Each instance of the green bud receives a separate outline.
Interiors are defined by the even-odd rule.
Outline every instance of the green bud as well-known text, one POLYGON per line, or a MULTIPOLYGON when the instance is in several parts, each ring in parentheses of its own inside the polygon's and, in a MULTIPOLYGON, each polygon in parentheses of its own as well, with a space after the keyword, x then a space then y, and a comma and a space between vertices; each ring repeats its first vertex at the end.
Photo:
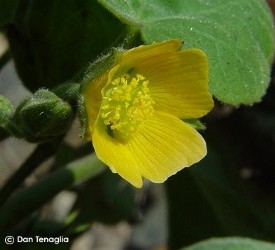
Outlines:
POLYGON ((5 97, 0 95, 0 138, 4 139, 5 138, 9 135, 8 129, 7 128, 11 117, 14 111, 14 108, 11 102, 5 97))
POLYGON ((57 95, 57 96, 66 101, 72 103, 76 103, 77 98, 78 100, 80 84, 76 83, 64 83, 59 85, 55 88, 51 90, 57 95))
POLYGON ((17 126, 17 124, 13 122, 12 117, 14 113, 14 108, 11 102, 5 97, 0 95, 0 140, 2 140, 6 138, 11 135, 16 136, 14 137, 23 138, 21 129, 17 126))
POLYGON ((14 119, 24 132, 27 140, 34 142, 46 140, 51 139, 66 132, 71 122, 73 116, 73 112, 71 106, 66 102, 61 99, 53 93, 45 89, 41 89, 34 93, 32 97, 25 99, 18 107, 15 113, 14 119))
POLYGON ((8 121, 12 115, 14 110, 14 108, 11 102, 5 97, 0 95, 0 126, 3 127, 8 123, 8 121))

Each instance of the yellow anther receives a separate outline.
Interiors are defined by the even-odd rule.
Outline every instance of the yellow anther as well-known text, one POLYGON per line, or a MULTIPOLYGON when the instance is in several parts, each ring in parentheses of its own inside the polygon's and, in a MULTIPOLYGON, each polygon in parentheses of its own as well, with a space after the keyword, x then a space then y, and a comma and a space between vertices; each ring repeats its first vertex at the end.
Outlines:
POLYGON ((117 120, 121 119, 120 118, 120 113, 117 111, 115 111, 114 115, 114 119, 117 120))
POLYGON ((118 85, 120 81, 120 79, 118 78, 111 82, 113 85, 118 85))
POLYGON ((147 86, 148 86, 149 82, 147 79, 145 82, 144 80, 142 84, 143 88, 142 89, 144 93, 147 93, 149 90, 147 86))
POLYGON ((131 136, 143 123, 147 119, 151 116, 154 111, 153 106, 154 102, 150 95, 148 86, 149 82, 145 77, 139 74, 133 77, 132 78, 129 74, 125 74, 120 77, 114 79, 106 90, 103 99, 103 104, 102 104, 100 117, 103 119, 103 123, 107 126, 109 126, 112 131, 113 129, 112 136, 123 141, 128 140, 131 136))
POLYGON ((132 78, 132 79, 130 83, 130 87, 131 86, 134 88, 136 88, 138 84, 137 79, 136 78, 132 78))
POLYGON ((108 109, 109 108, 109 104, 105 104, 107 105, 103 105, 102 108, 103 109, 108 109))
POLYGON ((107 118, 109 113, 101 113, 101 117, 103 118, 107 118))
POLYGON ((145 78, 145 77, 139 74, 137 74, 136 77, 140 80, 144 80, 145 78))
POLYGON ((122 80, 120 80, 123 85, 126 85, 127 83, 127 79, 123 77, 124 78, 119 78, 122 80))

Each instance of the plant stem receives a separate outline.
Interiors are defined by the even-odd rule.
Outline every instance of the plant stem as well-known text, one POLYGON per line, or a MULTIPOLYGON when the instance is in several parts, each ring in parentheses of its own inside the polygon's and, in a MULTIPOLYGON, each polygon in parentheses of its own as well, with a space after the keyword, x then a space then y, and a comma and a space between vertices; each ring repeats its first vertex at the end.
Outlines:
POLYGON ((33 212, 52 198, 58 193, 66 188, 70 187, 71 185, 80 183, 86 180, 99 174, 105 169, 105 165, 93 154, 80 159, 70 163, 65 167, 61 168, 54 172, 44 179, 31 186, 24 190, 17 193, 10 197, 6 202, 0 209, 0 234, 6 233, 11 227, 17 224, 28 216, 33 212))

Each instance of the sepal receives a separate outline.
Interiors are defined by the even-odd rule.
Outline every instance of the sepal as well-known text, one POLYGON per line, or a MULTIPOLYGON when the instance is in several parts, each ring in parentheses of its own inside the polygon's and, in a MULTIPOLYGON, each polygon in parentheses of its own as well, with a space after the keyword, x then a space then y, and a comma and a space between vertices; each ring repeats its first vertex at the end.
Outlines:
POLYGON ((121 55, 122 49, 116 48, 112 48, 109 53, 99 58, 89 65, 85 72, 80 88, 80 95, 78 99, 78 112, 81 124, 81 136, 85 138, 89 138, 88 131, 88 126, 91 126, 91 124, 88 124, 88 119, 87 108, 84 102, 84 94, 87 98, 87 93, 91 94, 88 98, 90 98, 92 102, 98 101, 96 97, 92 94, 99 94, 98 93, 94 93, 91 90, 97 82, 98 79, 102 78, 103 75, 106 75, 115 64, 120 55, 121 55))
POLYGON ((36 92, 30 97, 24 100, 18 107, 15 112, 13 119, 20 127, 24 131, 25 139, 31 142, 39 142, 52 139, 57 136, 64 134, 67 130, 72 120, 73 115, 73 111, 70 105, 66 102, 53 93, 45 89, 41 89, 36 92))
POLYGON ((205 130, 206 128, 206 126, 198 119, 188 119, 183 121, 187 123, 190 125, 194 128, 198 130, 205 130))

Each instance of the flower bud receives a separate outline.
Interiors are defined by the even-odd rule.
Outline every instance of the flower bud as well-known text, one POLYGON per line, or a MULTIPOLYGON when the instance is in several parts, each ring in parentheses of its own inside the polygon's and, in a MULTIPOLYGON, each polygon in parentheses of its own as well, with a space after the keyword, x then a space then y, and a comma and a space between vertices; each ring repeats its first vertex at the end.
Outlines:
POLYGON ((9 120, 13 113, 14 109, 12 103, 5 97, 0 95, 0 138, 4 139, 6 137, 9 135, 7 127, 9 123, 9 120))
POLYGON ((19 106, 16 111, 14 119, 20 126, 26 135, 26 140, 34 142, 47 140, 62 134, 66 132, 70 124, 72 119, 73 113, 71 106, 66 102, 61 99, 53 93, 45 89, 41 89, 34 93, 32 97, 25 99, 19 106))
POLYGON ((14 110, 12 103, 5 97, 0 95, 0 126, 3 127, 7 124, 8 120, 11 116, 14 110))
POLYGON ((52 89, 52 90, 57 96, 70 103, 74 104, 78 98, 79 96, 79 92, 80 84, 76 83, 67 82, 69 83, 64 83, 57 86, 56 88, 52 89))

